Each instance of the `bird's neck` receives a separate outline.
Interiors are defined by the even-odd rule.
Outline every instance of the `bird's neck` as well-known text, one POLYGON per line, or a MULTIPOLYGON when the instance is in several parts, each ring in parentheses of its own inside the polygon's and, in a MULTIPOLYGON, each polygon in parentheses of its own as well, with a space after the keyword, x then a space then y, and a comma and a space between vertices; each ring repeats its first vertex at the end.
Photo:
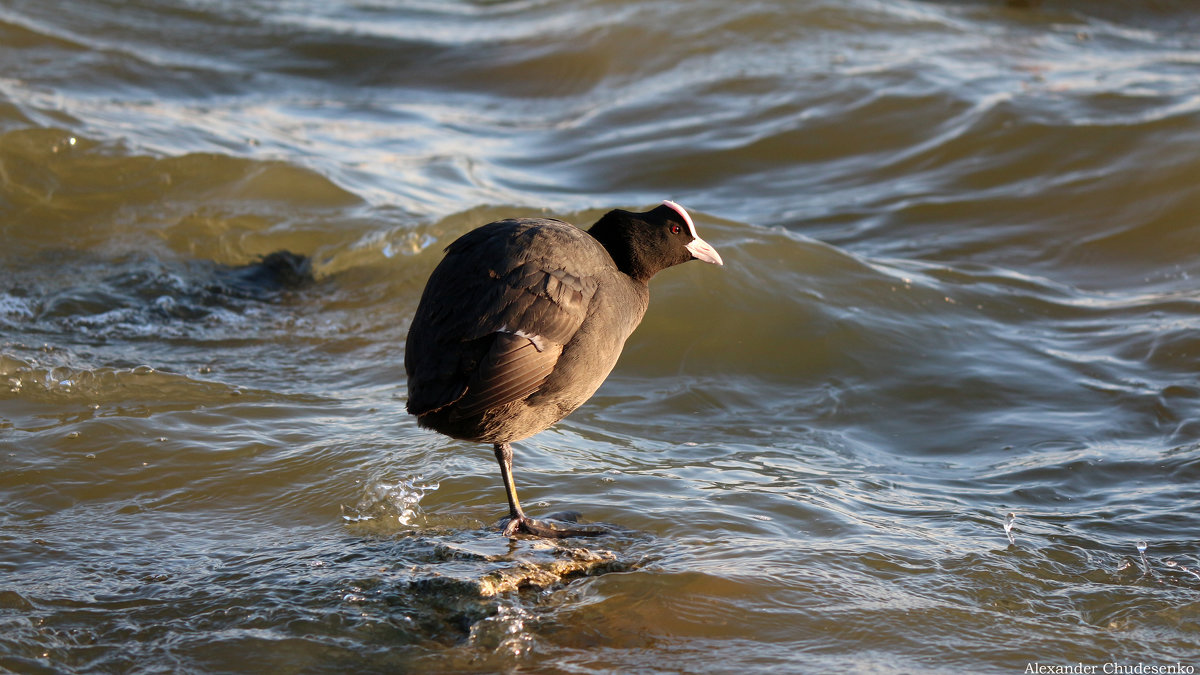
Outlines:
POLYGON ((646 264, 630 230, 616 226, 614 213, 609 213, 589 229, 588 233, 602 245, 613 259, 617 269, 639 283, 646 284, 660 270, 646 264))

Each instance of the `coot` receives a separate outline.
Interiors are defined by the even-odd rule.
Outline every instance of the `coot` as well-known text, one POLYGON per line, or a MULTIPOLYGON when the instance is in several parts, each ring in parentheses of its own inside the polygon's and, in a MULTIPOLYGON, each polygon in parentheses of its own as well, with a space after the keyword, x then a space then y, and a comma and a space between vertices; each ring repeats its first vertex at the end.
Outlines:
POLYGON ((418 417, 418 424, 454 438, 494 444, 511 512, 503 531, 507 537, 519 532, 548 537, 594 534, 604 530, 560 526, 526 517, 519 503, 511 469, 512 443, 538 433, 568 415, 592 396, 615 365, 626 340, 640 322, 648 305, 648 282, 658 271, 694 259, 723 265, 720 255, 699 236, 687 211, 674 202, 668 201, 645 213, 611 210, 586 232, 566 222, 545 218, 506 219, 481 226, 451 243, 427 283, 406 339, 405 366, 408 377, 408 412, 418 417))

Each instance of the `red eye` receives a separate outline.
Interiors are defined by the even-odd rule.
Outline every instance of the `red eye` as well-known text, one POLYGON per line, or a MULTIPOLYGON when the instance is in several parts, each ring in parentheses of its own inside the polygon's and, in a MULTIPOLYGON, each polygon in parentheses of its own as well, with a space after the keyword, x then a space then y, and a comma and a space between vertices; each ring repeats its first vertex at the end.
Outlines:
POLYGON ((670 232, 673 234, 678 234, 682 231, 680 226, 676 224, 672 224, 670 227, 670 232))

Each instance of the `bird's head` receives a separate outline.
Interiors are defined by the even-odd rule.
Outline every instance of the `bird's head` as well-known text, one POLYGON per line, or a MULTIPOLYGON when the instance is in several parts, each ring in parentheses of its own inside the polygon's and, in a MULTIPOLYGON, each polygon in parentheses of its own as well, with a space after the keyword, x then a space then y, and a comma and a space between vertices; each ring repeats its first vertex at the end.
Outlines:
POLYGON ((621 271, 635 279, 646 283, 658 271, 694 259, 723 266, 723 261, 715 249, 700 237, 688 212, 680 204, 665 200, 661 205, 647 212, 637 213, 620 210, 610 211, 588 230, 608 251, 621 271))

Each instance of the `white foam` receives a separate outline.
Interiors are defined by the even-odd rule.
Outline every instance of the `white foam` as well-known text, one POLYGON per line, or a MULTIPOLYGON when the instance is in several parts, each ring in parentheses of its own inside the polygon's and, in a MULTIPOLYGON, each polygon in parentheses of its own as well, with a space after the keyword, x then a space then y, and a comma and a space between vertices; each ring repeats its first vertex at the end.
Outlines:
POLYGON ((0 293, 0 315, 4 315, 27 319, 33 318, 34 314, 32 307, 28 299, 15 296, 5 293, 0 293))

